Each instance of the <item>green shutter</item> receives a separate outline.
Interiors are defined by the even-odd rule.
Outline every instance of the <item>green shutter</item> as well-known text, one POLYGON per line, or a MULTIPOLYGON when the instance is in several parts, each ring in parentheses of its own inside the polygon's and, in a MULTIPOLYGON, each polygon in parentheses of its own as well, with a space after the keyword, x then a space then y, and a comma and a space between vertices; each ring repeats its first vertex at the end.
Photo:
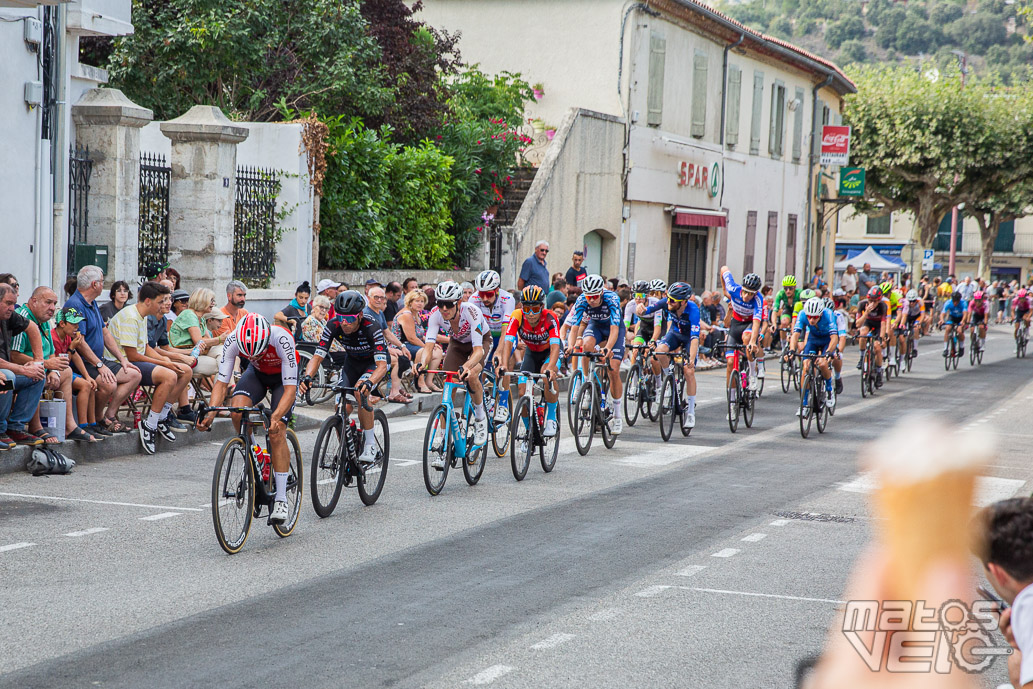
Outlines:
POLYGON ((651 33, 647 101, 647 125, 657 127, 661 125, 662 119, 666 40, 662 36, 656 33, 651 33))
POLYGON ((754 74, 751 128, 750 154, 758 154, 760 149, 761 130, 762 105, 764 85, 764 77, 763 72, 757 71, 754 74))
POLYGON ((772 86, 771 97, 771 106, 769 122, 769 132, 768 151, 773 157, 780 158, 783 153, 783 144, 785 96, 785 91, 783 83, 777 80, 772 86))
POLYGON ((708 62, 706 54, 697 52, 694 56, 692 103, 691 109, 692 117, 690 135, 697 138, 702 138, 705 134, 706 105, 708 62))
POLYGON ((804 90, 798 87, 795 92, 796 109, 794 113, 794 124, 792 150, 792 159, 794 163, 799 163, 801 159, 802 151, 803 119, 804 113, 804 107, 803 103, 804 95, 804 90))
POLYGON ((726 130, 725 135, 726 143, 729 147, 733 147, 738 143, 741 97, 741 84, 742 74, 740 68, 735 65, 730 65, 729 70, 726 103, 726 130))

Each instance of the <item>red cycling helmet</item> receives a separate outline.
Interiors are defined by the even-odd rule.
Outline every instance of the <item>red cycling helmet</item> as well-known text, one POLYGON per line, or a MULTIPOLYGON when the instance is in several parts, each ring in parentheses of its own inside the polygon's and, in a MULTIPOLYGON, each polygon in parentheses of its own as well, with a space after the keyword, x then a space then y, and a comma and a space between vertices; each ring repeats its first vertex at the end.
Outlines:
POLYGON ((867 296, 869 300, 875 301, 883 299, 883 292, 879 286, 873 286, 869 291, 867 296))
POLYGON ((271 334, 271 328, 265 317, 256 313, 249 313, 238 323, 235 333, 240 354, 249 360, 256 358, 262 354, 267 347, 271 334))

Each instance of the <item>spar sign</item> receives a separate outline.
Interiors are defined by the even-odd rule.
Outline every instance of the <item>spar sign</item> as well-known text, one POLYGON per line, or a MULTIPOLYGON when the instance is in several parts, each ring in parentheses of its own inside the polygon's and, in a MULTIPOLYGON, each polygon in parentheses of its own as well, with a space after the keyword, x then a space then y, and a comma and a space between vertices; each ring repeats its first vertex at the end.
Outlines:
POLYGON ((849 164, 849 153, 851 128, 847 126, 824 125, 822 129, 822 138, 820 160, 820 165, 829 165, 844 166, 849 164))

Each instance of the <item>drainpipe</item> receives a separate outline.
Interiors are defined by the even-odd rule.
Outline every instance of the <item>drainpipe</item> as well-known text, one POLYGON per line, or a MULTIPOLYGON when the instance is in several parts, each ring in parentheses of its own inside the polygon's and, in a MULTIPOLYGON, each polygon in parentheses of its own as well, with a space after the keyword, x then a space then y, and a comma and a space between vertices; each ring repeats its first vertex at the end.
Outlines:
POLYGON ((809 275, 811 261, 812 239, 814 233, 813 224, 813 200, 815 192, 814 181, 815 176, 813 170, 815 162, 815 153, 816 147, 814 137, 818 125, 817 120, 818 92, 823 88, 831 84, 834 78, 834 74, 829 74, 824 81, 814 86, 812 90, 812 137, 808 159, 808 178, 806 212, 808 229, 805 248, 804 277, 809 275))
POLYGON ((53 208, 51 285, 63 285, 67 268, 67 203, 68 181, 66 176, 69 156, 69 126, 67 98, 68 85, 70 77, 70 62, 67 31, 67 4, 62 4, 57 7, 57 25, 55 33, 58 44, 55 68, 57 76, 57 87, 55 96, 54 111, 56 126, 55 138, 52 145, 53 208))
MULTIPOLYGON (((40 272, 41 220, 42 211, 41 207, 42 201, 41 180, 42 158, 42 121, 43 105, 35 107, 35 134, 34 147, 35 151, 34 162, 34 217, 32 271, 32 278, 36 284, 44 284, 41 280, 40 272)), ((42 25, 45 18, 44 9, 41 5, 37 11, 37 17, 42 25)), ((42 43, 39 48, 42 52, 42 43)))

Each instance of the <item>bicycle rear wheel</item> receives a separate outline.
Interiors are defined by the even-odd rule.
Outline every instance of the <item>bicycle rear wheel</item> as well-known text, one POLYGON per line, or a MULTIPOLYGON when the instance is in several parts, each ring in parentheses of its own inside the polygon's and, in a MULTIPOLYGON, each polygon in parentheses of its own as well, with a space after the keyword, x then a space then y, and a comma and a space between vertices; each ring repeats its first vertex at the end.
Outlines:
MULTIPOLYGON (((486 464, 487 450, 486 444, 475 450, 470 450, 471 454, 463 460, 462 464, 464 477, 467 483, 472 486, 477 484, 483 473, 486 464)), ((468 448, 473 448, 472 438, 467 444, 468 448)))
POLYGON ((537 419, 533 418, 536 413, 527 397, 521 397, 514 410, 511 433, 512 441, 510 449, 511 466, 514 477, 517 481, 522 481, 526 475, 534 447, 534 428, 537 424, 537 419))
POLYGON ((234 554, 240 551, 247 539, 251 525, 255 499, 254 473, 248 456, 249 452, 240 437, 234 437, 225 442, 220 451, 214 468, 211 497, 213 524, 219 544, 226 553, 234 554))
POLYGON ((610 421, 614 415, 621 413, 619 409, 610 409, 608 401, 608 392, 604 389, 602 392, 602 398, 603 402, 597 405, 597 417, 604 446, 608 449, 612 449, 616 441, 616 435, 611 432, 610 425, 610 421))
POLYGON ((756 398, 762 396, 766 375, 766 366, 762 357, 757 360, 757 368, 758 388, 756 394, 756 398))
POLYGON ((540 461, 544 472, 547 473, 551 472, 555 466, 558 456, 558 449, 560 438, 561 426, 558 422, 556 425, 556 435, 552 437, 543 437, 544 446, 540 448, 540 461))
POLYGON ((634 426, 639 416, 641 405, 641 401, 640 397, 642 378, 642 371, 640 365, 636 363, 629 371, 625 385, 624 393, 622 403, 624 416, 629 426, 634 426))
POLYGON ((310 478, 311 497, 314 510, 319 517, 326 518, 332 514, 340 497, 344 482, 343 446, 345 441, 342 432, 344 421, 341 417, 335 414, 324 421, 317 436, 313 451, 310 478))
POLYGON ((661 387, 661 392, 658 417, 661 437, 665 442, 669 441, 672 434, 676 408, 674 379, 672 375, 665 375, 661 387))
POLYGON ((862 397, 865 398, 872 394, 871 381, 871 373, 872 357, 869 349, 866 349, 862 356, 862 365, 860 381, 862 397))
POLYGON ((452 432, 448 409, 444 404, 439 404, 428 419, 423 449, 423 473, 426 487, 431 496, 437 496, 445 485, 452 458, 453 448, 452 432), (439 468, 431 466, 435 460, 444 464, 439 468))
POLYGON ((817 428, 820 434, 824 432, 827 424, 829 413, 824 380, 820 377, 816 375, 815 380, 816 393, 815 398, 817 401, 814 414, 817 428))
MULTIPOLYGON (((572 434, 577 435, 575 428, 575 413, 577 396, 584 384, 584 374, 580 367, 576 367, 571 375, 567 393, 568 403, 567 410, 568 424, 572 434)), ((576 365, 572 363, 572 368, 576 365)))
POLYGON ((598 411, 594 396, 594 385, 581 385, 573 410, 571 424, 577 450, 581 456, 587 455, 592 443, 594 433, 596 418, 598 411))
POLYGON ((747 388, 742 388, 741 390, 742 418, 745 423, 747 428, 751 428, 754 420, 755 403, 757 398, 755 393, 747 388))
POLYGON ((726 393, 727 399, 728 423, 732 433, 737 432, 740 410, 741 382, 739 372, 733 368, 726 393))
POLYGON ((274 530, 282 539, 290 536, 297 524, 300 513, 300 509, 303 496, 303 460, 299 441, 294 430, 287 428, 286 437, 290 461, 285 494, 288 507, 288 518, 284 523, 272 525, 274 530))
POLYGON ((799 416, 801 436, 806 439, 808 437, 812 422, 814 405, 813 374, 809 372, 804 374, 804 379, 801 386, 800 407, 800 416, 799 416))
POLYGON ((374 411, 374 436, 376 444, 377 453, 375 462, 365 467, 360 466, 356 484, 359 496, 364 505, 373 505, 378 499, 384 487, 389 464, 390 440, 388 421, 386 415, 380 408, 374 411))
POLYGON ((792 363, 782 359, 780 365, 780 380, 783 393, 788 393, 789 388, 792 384, 792 363))

